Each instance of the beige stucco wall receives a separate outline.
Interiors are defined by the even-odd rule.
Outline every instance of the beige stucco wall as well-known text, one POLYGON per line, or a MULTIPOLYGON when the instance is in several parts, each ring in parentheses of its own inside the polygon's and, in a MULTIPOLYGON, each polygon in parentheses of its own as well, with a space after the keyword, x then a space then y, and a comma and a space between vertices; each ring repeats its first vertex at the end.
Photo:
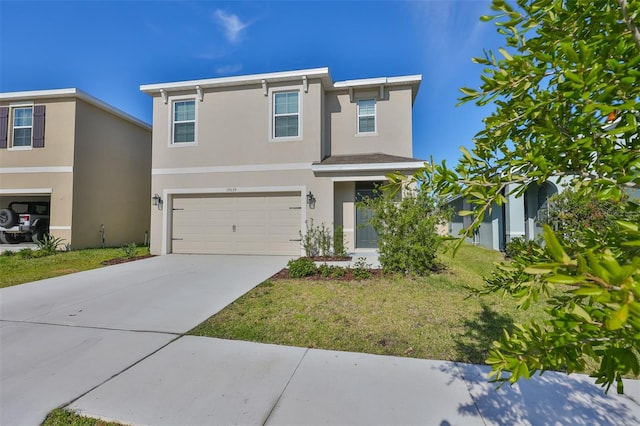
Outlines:
POLYGON ((335 193, 334 218, 334 224, 343 226, 346 252, 351 252, 355 250, 355 182, 336 182, 334 187, 335 193))
POLYGON ((164 168, 226 166, 246 164, 269 164, 311 162, 320 160, 322 122, 321 103, 322 91, 320 81, 310 80, 306 94, 299 81, 285 84, 270 84, 268 96, 264 96, 262 86, 258 85, 220 89, 206 89, 202 103, 196 99, 196 145, 182 144, 170 145, 172 100, 188 97, 196 98, 195 93, 171 92, 166 105, 160 96, 155 96, 153 100, 153 121, 154 125, 153 142, 153 169, 164 168), (302 102, 302 130, 300 140, 282 141, 271 141, 271 113, 272 91, 286 88, 299 89, 302 102))
POLYGON ((77 120, 74 168, 73 225, 72 230, 73 248, 98 247, 102 244, 100 229, 104 225, 106 246, 120 246, 130 243, 143 244, 150 225, 151 187, 151 130, 123 119, 82 100, 77 100, 77 120))
POLYGON ((326 110, 327 133, 331 140, 331 155, 346 155, 377 152, 407 157, 412 157, 412 93, 411 86, 405 87, 391 87, 385 88, 385 97, 380 99, 378 90, 355 90, 352 102, 348 91, 331 91, 326 93, 326 110), (371 99, 376 98, 376 134, 357 134, 357 99, 371 99))
POLYGON ((30 99, 11 101, 0 101, 0 106, 8 106, 20 104, 27 102, 33 105, 46 105, 45 120, 45 148, 23 149, 0 149, 0 167, 52 167, 73 166, 73 145, 75 126, 75 99, 63 98, 65 99, 48 99, 44 100, 30 99))

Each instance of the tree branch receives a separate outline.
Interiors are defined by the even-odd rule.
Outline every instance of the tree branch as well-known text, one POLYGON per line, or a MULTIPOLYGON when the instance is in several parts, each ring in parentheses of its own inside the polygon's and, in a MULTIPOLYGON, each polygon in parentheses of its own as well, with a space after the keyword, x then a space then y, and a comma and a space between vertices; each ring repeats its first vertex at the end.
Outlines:
POLYGON ((627 6, 627 0, 619 0, 619 2, 625 23, 628 29, 630 30, 638 50, 640 50, 640 30, 636 26, 631 18, 628 13, 627 6))

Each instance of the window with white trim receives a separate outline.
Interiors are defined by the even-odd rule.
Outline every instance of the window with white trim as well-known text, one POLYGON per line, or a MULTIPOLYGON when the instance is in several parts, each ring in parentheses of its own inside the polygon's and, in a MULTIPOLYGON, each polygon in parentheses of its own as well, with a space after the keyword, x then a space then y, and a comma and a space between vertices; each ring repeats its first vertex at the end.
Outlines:
POLYGON ((364 133, 376 133, 376 103, 375 99, 362 99, 357 102, 358 128, 357 133, 361 134, 364 133))
POLYGON ((0 106, 0 149, 20 149, 45 148, 45 123, 46 105, 34 105, 31 103, 21 103, 21 104, 6 106, 0 106))
POLYGON ((273 93, 273 118, 272 127, 273 129, 273 139, 299 137, 300 135, 300 100, 299 91, 290 91, 286 92, 277 92, 273 93))
POLYGON ((30 107, 17 107, 12 109, 12 134, 11 143, 12 147, 31 147, 32 143, 33 121, 33 107, 29 106, 30 107))
POLYGON ((172 102, 172 144, 195 143, 196 127, 196 103, 194 99, 189 99, 185 100, 177 100, 172 102))

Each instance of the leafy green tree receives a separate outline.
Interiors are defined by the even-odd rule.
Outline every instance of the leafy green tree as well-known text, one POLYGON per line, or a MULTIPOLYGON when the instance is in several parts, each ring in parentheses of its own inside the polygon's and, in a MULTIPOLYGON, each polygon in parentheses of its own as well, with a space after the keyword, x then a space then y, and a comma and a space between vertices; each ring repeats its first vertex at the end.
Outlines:
MULTIPOLYGON (((640 0, 517 0, 514 6, 503 0, 492 0, 493 15, 480 17, 484 21, 492 21, 505 39, 505 46, 496 52, 488 51, 472 61, 483 66, 481 86, 477 89, 463 87, 461 102, 474 102, 480 106, 491 105, 493 112, 484 119, 485 128, 476 135, 473 150, 462 149, 463 157, 453 170, 445 164, 428 164, 416 176, 425 186, 445 196, 461 195, 471 202, 472 210, 460 213, 472 216, 473 222, 464 232, 470 236, 495 203, 502 206, 508 194, 523 194, 530 182, 541 184, 553 175, 571 179, 571 185, 580 196, 591 196, 621 205, 628 212, 638 211, 638 203, 624 194, 638 190, 640 183, 640 141, 637 124, 640 103, 640 0)), ((515 298, 523 309, 537 301, 540 294, 549 294, 547 323, 519 325, 494 344, 487 361, 493 368, 494 381, 513 383, 538 371, 556 369, 571 372, 588 370, 592 358, 598 366, 590 369, 595 381, 607 389, 616 382, 618 392, 623 393, 622 375, 640 373, 638 349, 640 345, 640 226, 638 222, 618 221, 619 231, 594 239, 586 232, 579 241, 564 240, 548 226, 544 226, 545 248, 521 257, 497 272, 500 279, 489 280, 487 291, 500 291, 515 298)))

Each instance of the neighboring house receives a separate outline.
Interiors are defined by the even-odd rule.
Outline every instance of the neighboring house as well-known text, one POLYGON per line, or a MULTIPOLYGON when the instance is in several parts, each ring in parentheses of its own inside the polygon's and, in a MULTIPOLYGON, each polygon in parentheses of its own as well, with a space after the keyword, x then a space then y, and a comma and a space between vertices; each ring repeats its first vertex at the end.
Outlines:
POLYGON ((423 161, 412 158, 412 108, 421 80, 419 75, 334 82, 327 68, 303 70, 144 85, 140 89, 153 97, 153 136, 152 191, 154 196, 151 219, 151 252, 155 254, 178 253, 229 253, 298 255, 302 253, 300 234, 313 219, 313 225, 343 226, 348 251, 378 247, 375 234, 365 223, 369 213, 356 208, 356 199, 371 194, 374 186, 394 171, 410 174, 423 165, 423 161))
MULTIPOLYGON (((508 242, 514 238, 523 238, 527 241, 542 238, 542 228, 541 223, 548 211, 548 198, 557 193, 561 192, 570 185, 571 177, 560 178, 552 177, 541 186, 534 182, 530 183, 523 196, 509 195, 504 206, 492 205, 492 212, 484 216, 483 221, 472 237, 466 239, 471 243, 479 245, 496 250, 504 251, 508 242)), ((471 210, 472 206, 460 196, 449 201, 448 205, 454 209, 454 215, 449 225, 448 234, 454 236, 458 236, 462 230, 468 227, 473 219, 469 216, 460 217, 457 213, 461 210, 471 210)), ((605 131, 610 131, 616 127, 620 121, 615 110, 608 117, 602 128, 605 131)), ((629 197, 640 199, 640 190, 634 189, 628 189, 629 197)), ((626 144, 625 139, 618 139, 617 143, 621 146, 626 144)), ((598 153, 592 153, 592 157, 596 160, 598 153)), ((511 190, 507 187, 506 194, 511 190)), ((634 134, 633 139, 638 136, 634 134)))
MULTIPOLYGON (((493 204, 491 214, 485 215, 483 221, 472 237, 468 238, 468 242, 496 250, 504 251, 507 243, 514 238, 523 238, 528 241, 537 239, 542 233, 541 222, 548 210, 548 198, 557 193, 562 191, 565 185, 561 179, 550 179, 542 185, 535 183, 530 183, 523 196, 509 195, 506 203, 501 206, 493 204)), ((457 197, 447 204, 454 209, 454 215, 449 225, 449 235, 458 236, 460 231, 468 227, 473 219, 469 216, 460 216, 456 213, 461 210, 472 210, 473 206, 461 197, 457 197)))
POLYGON ((149 209, 151 170, 151 129, 149 125, 77 89, 61 89, 7 93, 0 93, 0 209, 5 208, 13 201, 36 201, 50 204, 50 233, 75 249, 105 246, 118 246, 132 242, 144 244, 149 227, 149 209))

